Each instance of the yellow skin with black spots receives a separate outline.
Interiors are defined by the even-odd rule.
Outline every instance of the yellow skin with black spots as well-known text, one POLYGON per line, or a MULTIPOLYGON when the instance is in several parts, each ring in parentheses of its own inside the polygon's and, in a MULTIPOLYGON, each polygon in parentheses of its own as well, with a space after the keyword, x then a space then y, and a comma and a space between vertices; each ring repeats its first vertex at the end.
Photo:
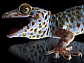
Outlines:
POLYGON ((20 5, 18 9, 8 12, 4 13, 2 17, 3 18, 21 18, 28 17, 28 18, 30 22, 30 23, 22 28, 23 29, 16 30, 12 33, 10 33, 6 36, 10 38, 17 37, 25 37, 31 39, 39 39, 47 37, 58 38, 59 38, 59 42, 57 46, 54 49, 44 53, 47 55, 50 54, 55 53, 55 58, 59 58, 59 53, 65 58, 68 60, 72 59, 71 58, 71 55, 75 56, 79 56, 83 54, 80 52, 72 52, 70 48, 68 46, 68 50, 67 47, 73 40, 76 35, 83 34, 84 32, 84 5, 72 7, 72 8, 64 10, 63 12, 60 12, 56 14, 51 14, 51 12, 47 10, 41 8, 35 7, 33 7, 26 3, 24 3, 20 5))

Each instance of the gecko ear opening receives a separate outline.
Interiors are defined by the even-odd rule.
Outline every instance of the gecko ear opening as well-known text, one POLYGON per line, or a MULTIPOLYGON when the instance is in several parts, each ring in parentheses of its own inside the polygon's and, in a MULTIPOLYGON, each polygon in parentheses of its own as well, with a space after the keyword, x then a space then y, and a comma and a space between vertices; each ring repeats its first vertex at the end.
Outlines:
POLYGON ((31 6, 29 4, 25 3, 24 3, 20 5, 18 9, 19 14, 29 14, 31 10, 31 6))

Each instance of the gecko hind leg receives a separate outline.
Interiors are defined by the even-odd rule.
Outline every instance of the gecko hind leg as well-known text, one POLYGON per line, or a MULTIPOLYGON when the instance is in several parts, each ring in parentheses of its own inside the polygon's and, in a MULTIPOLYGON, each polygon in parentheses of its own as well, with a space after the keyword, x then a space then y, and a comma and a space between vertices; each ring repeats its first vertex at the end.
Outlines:
POLYGON ((47 55, 54 53, 54 58, 60 58, 60 54, 59 56, 60 53, 65 59, 69 60, 73 57, 70 56, 82 56, 82 53, 80 52, 74 52, 70 50, 72 50, 72 46, 68 47, 67 46, 72 42, 74 38, 74 34, 72 32, 64 30, 60 30, 57 32, 58 34, 59 35, 55 34, 60 37, 61 37, 61 38, 58 43, 56 47, 52 50, 45 52, 46 56, 47 55), (60 33, 58 32, 61 31, 60 33))

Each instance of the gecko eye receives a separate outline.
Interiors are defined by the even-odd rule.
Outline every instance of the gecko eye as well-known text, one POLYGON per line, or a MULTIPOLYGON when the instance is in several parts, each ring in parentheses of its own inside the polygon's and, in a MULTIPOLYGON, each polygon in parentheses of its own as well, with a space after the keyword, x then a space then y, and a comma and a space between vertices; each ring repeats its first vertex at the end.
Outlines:
POLYGON ((22 14, 26 14, 30 13, 31 9, 31 6, 29 4, 25 3, 24 3, 20 5, 18 9, 19 13, 22 14))

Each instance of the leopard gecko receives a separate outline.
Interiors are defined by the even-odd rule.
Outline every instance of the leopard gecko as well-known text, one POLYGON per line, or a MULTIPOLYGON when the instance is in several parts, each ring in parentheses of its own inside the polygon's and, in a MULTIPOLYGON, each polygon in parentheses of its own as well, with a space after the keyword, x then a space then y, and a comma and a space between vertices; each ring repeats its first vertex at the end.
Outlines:
POLYGON ((56 13, 57 14, 52 14, 51 11, 50 11, 37 7, 30 6, 29 4, 25 3, 21 4, 17 9, 4 13, 2 16, 3 20, 5 18, 21 18, 28 17, 28 19, 30 22, 29 24, 24 26, 23 28, 16 30, 15 29, 13 33, 13 30, 11 34, 10 32, 7 36, 8 38, 19 37, 25 37, 31 39, 41 39, 46 37, 59 38, 59 41, 56 47, 52 50, 50 50, 44 53, 47 55, 54 53, 54 55, 55 53, 54 58, 59 58, 59 52, 65 59, 70 60, 72 58, 71 55, 76 56, 82 56, 82 53, 80 52, 75 52, 71 51, 71 47, 67 47, 74 39, 76 35, 83 34, 84 34, 84 17, 83 19, 84 15, 84 5, 77 6, 67 9, 62 12, 56 13))

